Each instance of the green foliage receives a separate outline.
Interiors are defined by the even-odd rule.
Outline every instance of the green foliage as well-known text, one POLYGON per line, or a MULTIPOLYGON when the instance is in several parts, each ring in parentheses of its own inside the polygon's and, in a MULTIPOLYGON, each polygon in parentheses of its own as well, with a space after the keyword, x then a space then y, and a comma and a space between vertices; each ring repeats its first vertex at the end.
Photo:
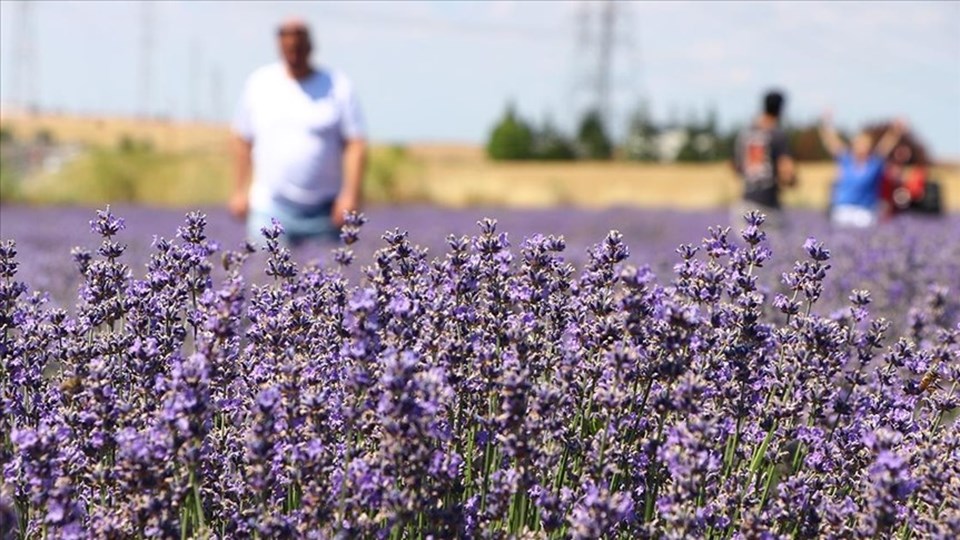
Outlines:
POLYGON ((9 126, 0 127, 0 202, 8 203, 17 199, 20 194, 20 179, 10 161, 12 157, 11 153, 16 142, 13 130, 9 126))
POLYGON ((534 134, 533 149, 533 154, 536 159, 552 161, 568 160, 572 160, 576 158, 575 150, 571 141, 553 125, 551 121, 547 119, 542 127, 534 134))
POLYGON ((705 132, 695 133, 688 132, 689 136, 680 151, 677 157, 677 162, 698 163, 714 161, 718 160, 718 151, 717 153, 718 139, 713 135, 705 132))
POLYGON ((4 144, 13 143, 15 140, 15 136, 13 130, 10 128, 5 126, 0 128, 0 144, 4 144))
POLYGON ((147 153, 153 151, 153 142, 149 139, 137 139, 127 134, 123 134, 118 141, 117 146, 118 150, 123 153, 137 153, 135 152, 147 153))
POLYGON ((410 178, 419 169, 419 163, 412 158, 406 148, 401 145, 393 145, 388 147, 372 149, 369 155, 363 187, 364 193, 364 198, 373 202, 382 202, 389 203, 407 199, 410 195, 407 191, 410 178))
POLYGON ((494 160, 520 160, 529 159, 534 156, 533 147, 533 134, 529 125, 517 116, 512 105, 508 105, 503 117, 498 123, 491 134, 486 149, 488 157, 494 160))
POLYGON ((711 108, 708 112, 704 121, 700 122, 695 112, 690 110, 684 129, 687 134, 687 139, 677 155, 676 161, 687 163, 699 163, 715 161, 720 158, 718 148, 720 141, 720 137, 717 131, 717 112, 711 108))
POLYGON ((624 149, 627 159, 648 162, 658 161, 659 157, 656 141, 659 130, 651 118, 648 105, 644 100, 631 115, 628 123, 627 134, 624 149))
POLYGON ((20 198, 37 203, 93 204, 121 202, 167 206, 194 206, 210 204, 223 204, 231 190, 230 161, 217 151, 159 152, 145 148, 123 151, 116 147, 99 147, 89 149, 56 172, 31 176, 29 182, 21 182, 20 198))
POLYGON ((719 135, 716 146, 716 156, 718 160, 729 161, 733 159, 736 141, 740 128, 736 127, 727 132, 719 135))
POLYGON ((4 161, 0 160, 0 203, 6 203, 14 201, 18 199, 20 194, 19 178, 15 174, 9 164, 4 161))
POLYGON ((788 143, 794 156, 797 161, 819 161, 830 160, 831 156, 825 147, 819 135, 819 127, 815 122, 807 125, 798 127, 791 127, 786 130, 788 139, 788 143))
POLYGON ((52 145, 56 142, 55 138, 53 134, 49 129, 44 128, 37 131, 34 136, 34 142, 38 144, 45 145, 52 145))
POLYGON ((595 110, 591 110, 586 113, 581 121, 577 137, 577 145, 581 156, 588 159, 610 159, 612 156, 613 146, 610 139, 606 133, 602 118, 599 112, 595 110))

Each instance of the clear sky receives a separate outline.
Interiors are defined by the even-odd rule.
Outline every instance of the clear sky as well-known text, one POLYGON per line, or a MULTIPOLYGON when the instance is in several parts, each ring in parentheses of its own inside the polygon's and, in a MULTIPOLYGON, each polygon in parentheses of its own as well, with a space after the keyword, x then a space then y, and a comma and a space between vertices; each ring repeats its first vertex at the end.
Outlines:
MULTIPOLYGON (((591 99, 599 31, 599 4, 579 2, 210 2, 31 2, 26 20, 19 2, 0 1, 0 102, 17 102, 31 81, 37 88, 35 100, 42 108, 74 113, 135 114, 145 110, 178 118, 226 119, 231 115, 244 78, 258 66, 276 59, 273 29, 286 16, 299 15, 311 22, 317 44, 316 61, 345 71, 358 88, 374 141, 482 141, 510 99, 521 114, 538 123, 548 117, 568 130, 591 99), (143 69, 145 26, 151 42, 148 70, 143 69), (23 67, 23 47, 33 66, 23 67), (32 27, 32 39, 17 38, 32 27), (142 91, 145 72, 150 90, 142 91)), ((627 111, 646 98, 657 121, 681 120, 715 106, 723 128, 743 122, 755 111, 762 91, 773 84, 788 90, 788 118, 800 122, 812 120, 829 106, 841 126, 852 129, 871 121, 904 115, 939 158, 960 158, 960 2, 783 2, 690 3, 617 2, 611 81, 615 132, 622 132, 627 111)))

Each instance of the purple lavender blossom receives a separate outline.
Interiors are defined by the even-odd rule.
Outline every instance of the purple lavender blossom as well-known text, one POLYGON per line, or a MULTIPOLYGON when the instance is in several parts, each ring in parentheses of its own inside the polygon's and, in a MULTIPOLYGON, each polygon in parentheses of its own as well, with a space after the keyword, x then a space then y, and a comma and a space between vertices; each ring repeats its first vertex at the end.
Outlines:
POLYGON ((243 242, 217 210, 169 219, 157 211, 133 212, 126 222, 107 209, 92 221, 93 239, 71 235, 86 218, 68 212, 64 247, 43 242, 44 219, 23 219, 23 208, 5 208, 0 220, 19 242, 0 241, 0 455, 0 524, 17 537, 483 537, 672 538, 955 537, 960 529, 960 441, 954 420, 960 400, 960 312, 957 243, 937 241, 936 225, 918 221, 868 236, 832 231, 810 215, 810 230, 764 231, 762 214, 750 213, 741 232, 718 226, 719 215, 628 211, 503 214, 500 221, 433 209, 374 209, 369 226, 388 231, 377 241, 359 240, 366 216, 348 214, 341 247, 327 253, 288 250, 281 242, 282 227, 267 227, 262 252, 243 242), (556 234, 538 234, 518 222, 531 214, 556 234), (33 229, 14 224, 9 215, 37 224, 33 229))

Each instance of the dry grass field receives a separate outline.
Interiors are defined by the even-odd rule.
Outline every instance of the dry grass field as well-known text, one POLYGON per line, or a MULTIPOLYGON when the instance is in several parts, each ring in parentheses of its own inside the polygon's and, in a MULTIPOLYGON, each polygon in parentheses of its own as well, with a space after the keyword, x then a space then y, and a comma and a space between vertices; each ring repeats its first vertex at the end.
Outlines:
MULTIPOLYGON (((567 163, 533 162, 496 163, 485 160, 482 148, 464 145, 424 144, 410 147, 410 156, 421 164, 421 173, 405 182, 403 196, 413 198, 420 196, 444 205, 501 204, 510 206, 545 207, 559 204, 592 207, 627 206, 705 208, 728 204, 739 196, 739 183, 727 163, 697 164, 651 164, 628 162, 589 162, 567 163)), ((796 207, 826 208, 835 165, 828 163, 801 163, 799 186, 784 193, 785 204, 796 207)), ((960 211, 960 165, 945 165, 934 168, 933 174, 943 183, 946 209, 953 212, 960 211)))
POLYGON ((159 152, 178 152, 202 149, 212 149, 223 150, 228 140, 228 133, 222 124, 192 122, 178 122, 156 119, 122 118, 113 117, 99 118, 64 115, 2 115, 0 119, 0 125, 11 130, 16 138, 31 139, 42 131, 48 131, 58 141, 105 147, 114 147, 125 137, 148 142, 159 152))
MULTIPOLYGON (((375 147, 368 192, 371 202, 386 203, 423 202, 455 207, 486 205, 535 208, 562 205, 590 207, 629 206, 687 208, 707 208, 728 204, 738 196, 739 186, 727 164, 719 163, 700 165, 611 162, 554 163, 550 162, 493 163, 485 159, 482 148, 464 144, 425 143, 410 145, 403 154, 391 154, 389 147, 375 147)), ((225 198, 230 186, 229 134, 223 125, 112 118, 97 119, 61 116, 0 118, 0 123, 20 138, 30 138, 41 130, 48 130, 57 141, 78 143, 101 148, 114 148, 123 137, 150 141, 158 155, 135 163, 151 170, 141 173, 127 189, 134 201, 169 206, 209 204, 225 198)), ((112 196, 97 186, 102 164, 87 158, 56 174, 32 180, 24 191, 27 200, 42 201, 99 203, 112 196)), ((785 194, 786 205, 811 208, 825 208, 834 171, 832 163, 805 163, 800 165, 800 185, 785 194)), ((960 164, 935 167, 933 176, 943 183, 945 208, 952 212, 960 212, 960 164)))

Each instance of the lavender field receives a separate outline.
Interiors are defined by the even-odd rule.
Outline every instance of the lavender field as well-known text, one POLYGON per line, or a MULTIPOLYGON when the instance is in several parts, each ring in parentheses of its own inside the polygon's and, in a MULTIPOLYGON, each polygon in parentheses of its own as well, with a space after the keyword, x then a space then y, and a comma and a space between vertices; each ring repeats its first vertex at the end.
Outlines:
MULTIPOLYGON (((846 307, 851 290, 864 288, 872 293, 871 313, 900 323, 899 329, 905 328, 909 308, 921 304, 936 285, 960 292, 960 215, 950 214, 941 219, 903 217, 870 231, 832 230, 824 215, 803 210, 792 213, 785 231, 767 231, 771 260, 756 272, 761 290, 772 291, 782 287, 780 276, 804 256, 803 243, 810 235, 825 243, 833 253, 826 292, 815 307, 823 315, 846 307)), ((563 236, 567 246, 562 256, 577 266, 588 260, 588 248, 602 240, 610 230, 619 230, 630 252, 626 264, 648 265, 667 283, 679 259, 676 249, 682 244, 699 244, 708 234, 708 227, 729 227, 734 238, 745 223, 733 224, 727 211, 687 211, 620 208, 600 211, 566 208, 543 210, 521 210, 496 208, 448 209, 431 206, 377 207, 367 212, 362 241, 352 247, 358 262, 346 271, 352 278, 360 277, 359 267, 372 264, 375 251, 385 246, 382 233, 396 229, 408 233, 409 241, 428 250, 427 258, 440 257, 449 249, 448 235, 477 235, 479 219, 494 217, 515 248, 527 237, 537 233, 563 236)), ((0 239, 16 241, 20 255, 18 279, 34 290, 49 292, 54 304, 71 310, 81 279, 69 251, 78 246, 95 252, 101 239, 91 232, 89 223, 97 210, 83 207, 41 207, 9 206, 0 208, 0 239)), ((135 277, 143 278, 155 238, 173 238, 184 221, 186 211, 134 206, 114 205, 111 211, 124 218, 126 227, 119 240, 127 247, 123 258, 135 277)), ((220 251, 240 249, 245 229, 221 208, 201 208, 207 222, 207 236, 218 244, 220 251)), ((333 244, 306 245, 292 253, 297 263, 330 263, 333 244)), ((244 275, 255 282, 263 277, 264 255, 255 255, 244 275)))
POLYGON ((960 372, 960 217, 899 219, 871 231, 832 230, 818 213, 793 213, 786 231, 768 231, 756 214, 727 232, 727 213, 629 209, 524 211, 495 209, 375 208, 350 220, 341 244, 287 251, 274 231, 260 252, 244 248, 241 227, 216 208, 201 214, 118 206, 106 211, 0 207, 0 463, 0 524, 16 538, 283 538, 954 538, 960 535, 960 437, 955 423, 960 372))

